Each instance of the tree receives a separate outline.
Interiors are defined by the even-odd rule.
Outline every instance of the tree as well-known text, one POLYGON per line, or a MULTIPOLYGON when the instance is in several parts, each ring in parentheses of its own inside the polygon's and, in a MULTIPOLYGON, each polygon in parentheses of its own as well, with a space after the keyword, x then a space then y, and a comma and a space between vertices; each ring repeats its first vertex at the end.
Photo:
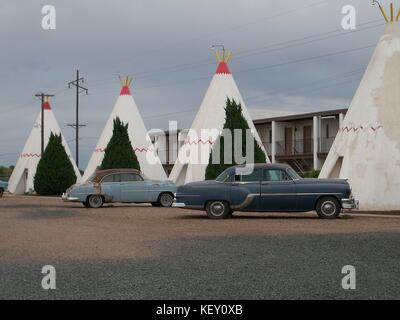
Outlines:
MULTIPOLYGON (((209 163, 206 169, 206 180, 213 180, 226 169, 236 164, 234 154, 234 148, 239 144, 235 142, 234 129, 241 129, 242 133, 241 137, 242 141, 242 155, 246 155, 246 132, 249 128, 247 120, 244 117, 242 113, 242 108, 241 103, 237 104, 234 99, 231 100, 227 98, 225 110, 226 115, 223 129, 230 130, 232 137, 232 163, 225 163, 224 158, 224 149, 225 139, 223 135, 220 135, 215 142, 209 158, 209 163), (213 152, 217 152, 219 150, 220 154, 220 162, 215 164, 212 163, 212 158, 213 152)), ((266 163, 266 158, 265 154, 254 138, 254 163, 266 163)))
POLYGON ((41 158, 38 164, 36 173, 34 179, 34 188, 37 194, 42 195, 61 195, 68 188, 75 183, 77 178, 75 174, 74 169, 62 143, 62 139, 61 134, 58 135, 51 132, 49 141, 41 158))
POLYGON ((126 168, 130 168, 140 170, 140 166, 128 135, 128 124, 124 124, 118 117, 113 121, 113 134, 106 148, 103 160, 101 164, 100 169, 126 168))

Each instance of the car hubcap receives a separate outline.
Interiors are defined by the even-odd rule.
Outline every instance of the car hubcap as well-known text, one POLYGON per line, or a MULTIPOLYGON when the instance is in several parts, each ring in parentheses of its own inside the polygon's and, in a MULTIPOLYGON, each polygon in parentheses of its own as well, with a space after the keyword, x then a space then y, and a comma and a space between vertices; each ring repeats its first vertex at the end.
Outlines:
POLYGON ((224 204, 221 202, 215 202, 211 204, 211 213, 215 216, 221 216, 224 212, 224 208, 225 210, 224 204))
POLYGON ((94 207, 96 207, 100 206, 101 202, 101 198, 97 196, 93 197, 91 197, 90 200, 90 205, 94 207))
POLYGON ((161 197, 161 202, 163 206, 169 206, 171 204, 172 200, 170 195, 166 194, 161 197))
POLYGON ((336 211, 336 206, 334 202, 332 201, 327 201, 322 204, 321 212, 322 210, 323 214, 328 216, 333 215, 336 211))

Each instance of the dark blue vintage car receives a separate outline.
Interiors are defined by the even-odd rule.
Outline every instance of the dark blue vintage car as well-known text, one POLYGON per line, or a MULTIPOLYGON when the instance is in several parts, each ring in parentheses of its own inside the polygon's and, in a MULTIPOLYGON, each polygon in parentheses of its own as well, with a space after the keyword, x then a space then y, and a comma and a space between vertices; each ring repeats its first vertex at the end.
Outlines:
POLYGON ((226 170, 214 181, 194 182, 178 187, 175 206, 192 209, 205 210, 209 218, 218 219, 230 218, 234 211, 259 211, 282 212, 304 212, 316 210, 320 218, 337 218, 342 209, 358 209, 358 201, 352 197, 350 186, 346 180, 336 179, 309 179, 301 178, 290 166, 281 164, 257 164, 244 166, 235 166, 226 170))

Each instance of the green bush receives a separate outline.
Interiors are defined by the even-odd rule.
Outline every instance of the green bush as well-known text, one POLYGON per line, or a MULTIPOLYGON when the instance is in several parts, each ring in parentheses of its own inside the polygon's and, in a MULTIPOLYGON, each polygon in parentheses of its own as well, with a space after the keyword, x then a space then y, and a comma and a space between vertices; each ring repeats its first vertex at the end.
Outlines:
POLYGON ((135 153, 132 147, 128 132, 128 124, 124 124, 118 117, 113 121, 113 134, 105 150, 105 155, 100 167, 101 170, 108 169, 129 168, 140 170, 140 165, 138 161, 135 153))
POLYGON ((75 183, 77 178, 75 174, 74 169, 62 143, 61 133, 60 135, 51 133, 47 146, 38 164, 36 173, 34 179, 34 188, 37 194, 42 195, 60 195, 69 187, 75 183))
MULTIPOLYGON (((246 155, 246 130, 249 129, 248 123, 244 117, 242 111, 241 103, 237 104, 234 99, 231 100, 227 98, 225 110, 226 115, 223 129, 227 129, 231 131, 232 137, 232 156, 231 158, 233 163, 229 164, 225 164, 224 157, 224 136, 219 136, 215 142, 214 146, 209 158, 209 163, 206 169, 206 180, 213 180, 226 169, 236 164, 234 157, 234 146, 236 146, 234 134, 234 129, 242 129, 242 155, 246 155), (214 150, 218 150, 219 145, 220 157, 220 164, 212 164, 212 157, 214 150)), ((254 163, 266 163, 266 158, 265 154, 260 147, 254 138, 254 163)))
POLYGON ((306 178, 318 178, 319 174, 320 174, 320 170, 313 170, 305 172, 304 171, 303 177, 306 178))

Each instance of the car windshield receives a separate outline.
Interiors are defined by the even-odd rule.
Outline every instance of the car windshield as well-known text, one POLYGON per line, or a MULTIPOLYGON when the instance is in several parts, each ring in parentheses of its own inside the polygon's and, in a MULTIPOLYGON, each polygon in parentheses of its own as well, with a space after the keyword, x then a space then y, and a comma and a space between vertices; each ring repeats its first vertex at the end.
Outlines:
POLYGON ((290 167, 288 169, 287 167, 287 172, 293 180, 298 180, 302 178, 297 174, 297 172, 295 170, 290 167))
POLYGON ((215 180, 215 181, 220 182, 224 182, 228 179, 229 175, 229 169, 227 169, 221 173, 215 180))

